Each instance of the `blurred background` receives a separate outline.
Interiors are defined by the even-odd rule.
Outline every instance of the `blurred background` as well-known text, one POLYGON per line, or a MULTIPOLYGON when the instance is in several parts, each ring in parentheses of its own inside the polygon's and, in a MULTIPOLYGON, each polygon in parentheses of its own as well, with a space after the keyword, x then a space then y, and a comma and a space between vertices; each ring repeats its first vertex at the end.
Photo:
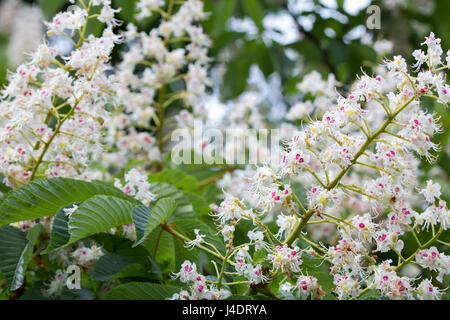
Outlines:
MULTIPOLYGON (((204 0, 206 11, 210 12, 210 17, 204 23, 205 30, 214 42, 209 55, 214 58, 211 69, 215 84, 211 90, 207 106, 218 117, 223 117, 234 102, 248 92, 253 92, 261 111, 274 126, 282 119, 294 102, 307 98, 298 91, 297 85, 307 73, 317 69, 325 78, 331 72, 341 84, 339 90, 343 94, 363 70, 370 73, 370 68, 381 61, 383 56, 402 55, 412 64, 412 51, 419 47, 425 36, 432 31, 442 40, 443 49, 450 48, 450 0, 289 0, 204 0), (369 16, 366 9, 371 5, 379 5, 381 16, 380 29, 369 30, 365 24, 369 16)), ((0 0, 0 85, 5 84, 7 70, 13 70, 26 59, 26 53, 34 50, 45 37, 42 20, 50 20, 54 14, 70 5, 69 0, 0 0)), ((431 101, 428 107, 442 117, 444 132, 434 139, 441 144, 439 160, 434 166, 423 162, 423 179, 431 177, 443 185, 444 198, 450 201, 450 148, 448 144, 450 122, 449 111, 431 101)), ((118 16, 125 22, 120 28, 125 29, 128 22, 136 23, 141 30, 149 30, 158 23, 158 15, 138 23, 134 16, 135 0, 112 0, 113 7, 123 9, 118 16)), ((59 46, 62 51, 71 49, 68 40, 53 38, 48 40, 59 46)), ((90 31, 97 34, 101 33, 101 25, 93 21, 89 26, 90 31)), ((118 52, 113 59, 113 64, 121 58, 118 52)))

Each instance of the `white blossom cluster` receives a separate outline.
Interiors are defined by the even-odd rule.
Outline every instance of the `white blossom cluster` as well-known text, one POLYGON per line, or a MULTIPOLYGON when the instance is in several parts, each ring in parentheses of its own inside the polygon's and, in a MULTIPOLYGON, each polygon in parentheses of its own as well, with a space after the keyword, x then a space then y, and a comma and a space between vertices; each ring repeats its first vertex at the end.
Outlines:
POLYGON ((219 289, 214 285, 209 283, 205 276, 198 273, 196 264, 186 260, 181 266, 180 272, 172 274, 174 279, 179 279, 183 283, 188 284, 190 292, 183 290, 173 295, 170 300, 222 300, 227 298, 231 296, 231 292, 223 288, 219 289))
POLYGON ((26 60, 28 54, 36 50, 44 36, 44 28, 41 21, 42 21, 43 17, 41 10, 36 6, 31 6, 26 4, 20 0, 4 0, 0 6, 0 33, 6 35, 9 39, 8 46, 6 51, 8 60, 8 67, 15 68, 26 60))
MULTIPOLYGON (((449 228, 450 211, 445 201, 441 198, 441 187, 430 179, 424 188, 419 188, 419 156, 433 163, 438 146, 432 140, 434 135, 441 132, 439 118, 428 112, 423 97, 430 98, 446 106, 450 100, 449 88, 443 71, 450 65, 450 53, 445 57, 439 40, 432 32, 423 43, 427 50, 417 50, 412 54, 416 61, 410 71, 404 58, 400 56, 384 61, 374 71, 379 73, 372 76, 364 74, 355 82, 346 97, 339 95, 330 87, 337 85, 331 76, 324 82, 316 72, 306 76, 300 88, 325 102, 293 107, 288 115, 289 120, 311 118, 301 130, 296 131, 287 143, 279 166, 263 167, 248 171, 245 179, 233 174, 225 176, 221 183, 230 190, 239 183, 247 185, 247 191, 241 186, 235 195, 225 194, 225 199, 213 214, 220 226, 225 241, 233 246, 233 233, 241 220, 251 220, 261 233, 262 241, 280 244, 260 247, 267 251, 266 262, 273 268, 262 276, 268 279, 278 272, 297 275, 298 281, 306 281, 301 270, 303 250, 295 246, 296 239, 308 234, 300 233, 304 227, 311 236, 320 225, 336 229, 333 245, 326 246, 307 240, 313 253, 330 264, 330 274, 334 276, 335 293, 339 299, 356 298, 371 289, 379 290, 382 295, 394 299, 439 299, 443 291, 432 285, 431 279, 425 279, 416 286, 415 279, 397 274, 403 266, 413 263, 437 272, 436 281, 441 282, 450 269, 448 257, 435 248, 425 249, 449 228), (404 243, 401 236, 412 233, 421 249, 408 258, 403 255, 404 243), (305 202, 298 200, 289 184, 283 182, 287 178, 300 181, 307 189, 305 202), (279 229, 273 235, 261 222, 269 214, 274 215, 279 229), (400 258, 395 266, 390 260, 378 261, 375 252, 383 253, 392 252, 400 258), (422 243, 416 234, 431 231, 432 239, 422 243)), ((244 252, 240 245, 235 254, 236 270, 253 284, 252 274, 242 270, 251 270, 253 265, 248 246, 244 252)), ((295 286, 285 282, 280 290, 289 291, 295 286)))
POLYGON ((204 107, 201 103, 201 99, 211 82, 207 70, 210 59, 207 54, 212 42, 198 23, 208 15, 203 10, 203 3, 199 0, 189 0, 176 7, 163 12, 164 1, 138 1, 137 8, 141 10, 137 16, 139 19, 147 17, 155 10, 162 15, 162 20, 158 27, 153 29, 148 33, 138 31, 135 25, 129 23, 123 39, 129 50, 124 53, 121 62, 116 68, 115 75, 119 82, 117 86, 117 99, 122 107, 113 116, 108 126, 107 142, 116 152, 105 155, 104 162, 117 166, 125 164, 127 159, 134 158, 145 163, 158 163, 163 160, 167 131, 163 131, 163 121, 170 121, 169 127, 191 128, 195 118, 201 117, 204 107), (178 100, 183 101, 186 108, 171 115, 171 120, 164 119, 171 104, 178 100), (183 89, 170 92, 169 85, 182 82, 183 89))
MULTIPOLYGON (((38 177, 49 176, 61 176, 95 180, 96 176, 88 167, 90 161, 98 157, 102 150, 102 127, 109 117, 106 105, 115 103, 116 82, 113 75, 108 75, 110 54, 115 44, 121 42, 120 37, 113 33, 112 26, 108 26, 99 38, 85 34, 85 26, 89 20, 87 10, 73 5, 71 11, 57 14, 52 21, 47 23, 47 35, 62 35, 70 38, 74 45, 73 50, 67 55, 61 55, 57 48, 45 43, 41 44, 35 52, 31 54, 31 60, 19 66, 15 72, 8 75, 8 85, 1 91, 0 111, 0 172, 6 176, 6 183, 11 186, 20 186, 38 177)), ((109 6, 111 1, 96 1, 97 5, 109 6)), ((107 21, 101 14, 98 19, 107 21)))
POLYGON ((91 270, 97 260, 98 261, 104 254, 103 249, 93 242, 90 246, 85 246, 80 242, 77 249, 73 250, 69 247, 56 250, 49 255, 50 260, 57 263, 63 268, 56 271, 54 276, 47 285, 47 289, 43 290, 43 294, 48 297, 53 297, 60 296, 67 283, 67 275, 64 270, 70 265, 77 265, 87 270, 91 270))

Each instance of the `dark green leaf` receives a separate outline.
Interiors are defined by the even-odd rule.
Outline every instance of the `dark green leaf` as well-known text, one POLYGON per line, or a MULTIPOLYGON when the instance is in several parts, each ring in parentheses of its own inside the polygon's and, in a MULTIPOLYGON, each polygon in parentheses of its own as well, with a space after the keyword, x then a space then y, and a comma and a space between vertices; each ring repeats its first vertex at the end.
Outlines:
POLYGON ((101 257, 95 265, 91 279, 98 281, 106 281, 110 279, 115 275, 121 271, 131 263, 121 256, 117 254, 113 253, 107 253, 101 257))
POLYGON ((175 293, 181 292, 181 288, 152 283, 135 282, 131 282, 126 284, 120 285, 114 288, 105 295, 104 300, 164 300, 171 297, 175 293))
POLYGON ((35 243, 41 230, 42 225, 37 225, 26 232, 24 232, 16 228, 10 226, 0 227, 0 270, 6 279, 9 290, 12 291, 17 290, 24 282, 26 269, 32 257, 33 249, 35 243))
POLYGON ((130 201, 111 196, 98 195, 93 197, 82 203, 80 207, 72 213, 69 219, 69 234, 71 235, 69 243, 73 243, 89 236, 109 230, 109 229, 123 225, 132 223, 132 211, 136 204, 130 201))
POLYGON ((93 182, 64 178, 48 178, 34 181, 23 187, 17 188, 8 193, 0 202, 0 226, 19 221, 29 220, 54 215, 63 207, 75 203, 82 202, 96 195, 112 195, 120 198, 131 199, 120 190, 104 183, 93 182))

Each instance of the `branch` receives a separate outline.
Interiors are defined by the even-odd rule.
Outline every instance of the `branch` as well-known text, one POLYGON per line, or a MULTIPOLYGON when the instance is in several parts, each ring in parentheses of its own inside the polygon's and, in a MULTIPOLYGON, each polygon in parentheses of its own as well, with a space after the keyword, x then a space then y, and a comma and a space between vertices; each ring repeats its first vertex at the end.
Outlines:
POLYGON ((288 13, 294 20, 297 26, 298 31, 302 34, 303 34, 305 38, 311 41, 319 51, 321 55, 321 57, 323 61, 331 73, 333 73, 336 77, 337 75, 337 71, 326 48, 322 45, 321 41, 310 32, 305 30, 302 25, 298 22, 298 16, 295 15, 291 12, 286 3, 285 8, 288 13))

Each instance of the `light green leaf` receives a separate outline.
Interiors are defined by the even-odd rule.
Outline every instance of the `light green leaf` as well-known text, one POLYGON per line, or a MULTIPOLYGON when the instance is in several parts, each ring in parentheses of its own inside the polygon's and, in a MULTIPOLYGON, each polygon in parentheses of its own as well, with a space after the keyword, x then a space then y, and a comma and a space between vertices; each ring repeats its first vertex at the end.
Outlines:
POLYGON ((148 180, 150 183, 163 182, 169 183, 175 187, 184 191, 194 192, 198 186, 198 182, 196 178, 187 174, 181 170, 173 169, 168 169, 155 174, 150 175, 148 180))
POLYGON ((34 181, 23 187, 17 188, 8 193, 0 202, 0 226, 9 224, 14 222, 35 219, 47 216, 52 216, 56 214, 61 207, 76 203, 82 202, 96 195, 110 195, 126 199, 132 199, 120 190, 104 183, 96 182, 90 182, 79 180, 64 178, 48 178, 34 181))
POLYGON ((242 2, 244 9, 246 13, 253 21, 257 27, 260 33, 264 30, 263 21, 264 16, 264 12, 263 8, 262 8, 259 0, 246 0, 242 2))
POLYGON ((137 205, 133 202, 112 196, 99 195, 91 198, 82 203, 80 207, 71 214, 68 225, 70 237, 69 244, 98 233, 104 232, 112 228, 132 223, 132 210, 137 205))
POLYGON ((171 224, 177 231, 182 233, 192 239, 194 238, 194 229, 200 229, 199 233, 205 236, 204 240, 212 244, 221 252, 225 252, 225 246, 223 240, 223 238, 218 236, 218 231, 206 223, 197 219, 176 219, 171 222, 171 224))
POLYGON ((177 205, 176 201, 171 198, 163 198, 158 201, 151 209, 145 206, 139 206, 134 208, 132 212, 133 221, 135 225, 137 238, 134 246, 141 244, 150 233, 158 226, 168 219, 174 211, 177 205))
POLYGON ((167 183, 155 183, 151 185, 150 190, 153 193, 157 195, 157 200, 164 198, 171 198, 175 200, 178 205, 173 213, 173 218, 195 218, 195 214, 193 206, 183 193, 182 191, 171 185, 167 183))

